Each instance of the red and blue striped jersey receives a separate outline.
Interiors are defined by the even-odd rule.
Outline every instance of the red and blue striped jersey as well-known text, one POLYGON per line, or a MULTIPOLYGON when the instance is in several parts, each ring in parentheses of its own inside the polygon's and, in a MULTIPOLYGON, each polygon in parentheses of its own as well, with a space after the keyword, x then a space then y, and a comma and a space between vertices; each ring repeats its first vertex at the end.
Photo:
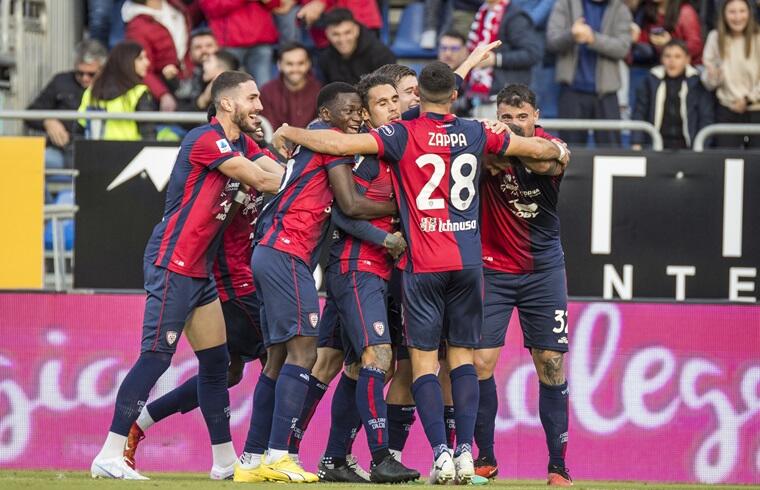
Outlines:
POLYGON ((228 141, 220 124, 214 117, 210 123, 191 130, 183 140, 168 183, 164 214, 161 222, 155 227, 146 247, 145 257, 156 265, 187 276, 203 278, 210 277, 219 242, 220 232, 239 184, 216 169, 231 157, 243 155, 252 160, 264 155, 251 138, 243 134, 234 142, 228 141))
POLYGON ((251 188, 248 193, 238 212, 232 219, 222 236, 222 241, 218 250, 213 270, 218 293, 222 302, 251 294, 255 291, 251 262, 253 246, 253 237, 255 226, 263 200, 263 195, 251 188))
MULTIPOLYGON (((360 271, 373 273, 389 281, 394 262, 385 247, 359 239, 348 233, 336 228, 338 239, 332 244, 330 252, 330 263, 339 262, 341 274, 351 271, 360 271)), ((390 165, 384 162, 373 155, 356 155, 353 170, 353 176, 359 193, 371 200, 380 202, 391 201, 394 197, 390 165)), ((368 221, 372 225, 389 233, 397 231, 398 227, 395 219, 391 216, 386 216, 368 221)))
POLYGON ((262 210, 257 224, 256 235, 257 246, 267 246, 300 258, 308 265, 312 265, 315 251, 319 253, 319 246, 323 241, 328 227, 331 208, 334 196, 329 184, 328 170, 334 166, 353 163, 353 157, 338 157, 320 154, 299 146, 287 164, 287 169, 280 191, 262 210))
POLYGON ((508 133, 498 135, 489 130, 480 122, 462 119, 450 114, 445 115, 426 113, 417 119, 396 122, 383 126, 372 132, 379 146, 378 156, 392 165, 394 190, 399 208, 399 215, 408 247, 398 266, 410 272, 436 272, 458 270, 483 266, 479 226, 479 201, 477 189, 482 157, 486 153, 504 155, 510 142, 508 133))
MULTIPOLYGON (((483 180, 481 186, 482 201, 481 206, 482 240, 484 267, 512 274, 522 274, 553 269, 564 266, 564 255, 560 239, 560 226, 557 208, 559 189, 563 174, 557 176, 537 175, 519 164, 509 167, 506 171, 493 175, 487 175, 483 180)), ((535 136, 551 140, 560 140, 547 133, 541 127, 536 127, 535 136)))

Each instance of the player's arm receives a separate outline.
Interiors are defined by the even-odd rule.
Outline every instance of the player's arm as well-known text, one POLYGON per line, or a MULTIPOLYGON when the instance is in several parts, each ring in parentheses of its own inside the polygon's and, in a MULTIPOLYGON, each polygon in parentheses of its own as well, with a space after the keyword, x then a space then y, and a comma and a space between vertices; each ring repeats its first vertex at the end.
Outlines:
POLYGON ((272 193, 278 192, 284 172, 281 166, 266 156, 261 156, 254 161, 249 160, 242 156, 235 156, 223 162, 218 168, 220 172, 227 176, 254 188, 259 192, 272 193), (272 170, 270 171, 264 169, 262 164, 272 170))
POLYGON ((332 221, 336 226, 345 232, 361 240, 386 248, 394 258, 399 256, 406 248, 406 242, 403 237, 399 232, 393 233, 389 233, 371 224, 369 221, 352 219, 343 214, 339 206, 334 206, 331 213, 332 221))
POLYGON ((569 151, 562 145, 546 139, 538 137, 523 137, 512 134, 508 145, 503 154, 507 156, 525 157, 537 161, 547 161, 558 160, 562 165, 566 165, 569 160, 569 151))
POLYGON ((466 79, 467 76, 472 69, 482 62, 488 59, 490 53, 501 46, 502 42, 498 40, 486 45, 480 45, 476 47, 455 71, 455 74, 459 75, 462 79, 466 79))
POLYGON ((305 147, 315 152, 332 155, 347 156, 358 154, 376 154, 379 148, 374 138, 368 134, 346 134, 331 130, 309 130, 283 125, 273 135, 272 145, 279 150, 284 146, 284 141, 288 141, 305 147))
MULTIPOLYGON (((560 159, 550 160, 538 160, 527 157, 521 157, 518 159, 520 163, 532 172, 539 175, 556 176, 564 173, 569 164, 570 158, 569 151, 567 158, 564 162, 560 159)), ((563 145, 565 144, 558 140, 553 140, 555 143, 563 145)))
MULTIPOLYGON (((373 201, 363 196, 357 191, 350 166, 346 164, 338 164, 330 167, 328 173, 329 181, 334 193, 335 198, 340 208, 347 216, 360 219, 372 219, 396 214, 397 208, 394 201, 373 201)), ((328 131, 328 133, 336 134, 336 131, 328 131)), ((312 133, 317 131, 306 131, 312 133)), ((370 137, 374 143, 374 138, 370 137)))

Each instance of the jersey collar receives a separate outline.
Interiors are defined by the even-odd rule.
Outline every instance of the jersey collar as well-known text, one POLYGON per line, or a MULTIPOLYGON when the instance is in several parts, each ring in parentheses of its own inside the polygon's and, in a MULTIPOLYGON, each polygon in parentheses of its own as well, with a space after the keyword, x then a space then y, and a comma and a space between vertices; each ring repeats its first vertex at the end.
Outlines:
POLYGON ((426 112, 421 115, 421 117, 425 117, 430 119, 439 120, 445 122, 451 122, 457 117, 453 114, 442 114, 431 112, 426 112))

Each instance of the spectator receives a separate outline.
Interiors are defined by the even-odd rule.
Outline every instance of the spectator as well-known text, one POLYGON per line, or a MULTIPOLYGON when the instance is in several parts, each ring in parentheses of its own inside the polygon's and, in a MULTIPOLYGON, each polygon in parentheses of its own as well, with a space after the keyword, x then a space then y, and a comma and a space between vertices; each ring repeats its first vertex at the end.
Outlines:
MULTIPOLYGON (((666 44, 662 51, 662 64, 651 69, 648 77, 637 90, 632 119, 651 122, 662 136, 665 149, 681 149, 690 148, 698 131, 713 121, 713 101, 711 96, 702 85, 698 71, 690 63, 690 56, 686 44, 680 40, 673 39, 666 44)), ((635 149, 640 149, 643 138, 642 132, 634 132, 632 139, 635 149)))
MULTIPOLYGON (((619 62, 627 55, 632 41, 631 36, 632 17, 629 8, 620 0, 558 0, 550 14, 547 30, 547 49, 557 54, 556 79, 561 85, 558 112, 560 118, 620 119, 620 110, 616 93, 621 85, 619 62)), ((596 143, 618 144, 619 139, 617 132, 595 131, 596 143)), ((586 131, 561 132, 561 138, 569 143, 585 142, 586 131)))
MULTIPOLYGON (((102 70, 85 91, 78 112, 97 111, 118 112, 155 111, 155 104, 148 88, 143 82, 148 73, 150 62, 145 51, 139 43, 132 41, 122 41, 113 48, 102 70)), ((139 123, 129 120, 113 120, 103 121, 79 119, 79 125, 84 128, 85 137, 89 139, 123 140, 155 139, 155 126, 150 123, 139 123)))
POLYGON ((418 106, 420 102, 418 90, 418 82, 416 74, 412 69, 404 65, 398 64, 386 64, 375 70, 374 74, 386 77, 392 80, 399 96, 399 107, 402 114, 411 108, 418 106))
POLYGON ((327 47, 329 44, 322 27, 316 27, 315 25, 325 25, 320 19, 323 13, 328 12, 334 9, 346 9, 351 12, 356 22, 362 25, 379 36, 380 30, 383 25, 380 10, 376 1, 356 0, 306 0, 296 15, 306 26, 312 26, 311 33, 312 37, 317 48, 321 49, 327 47))
POLYGON ((88 30, 90 38, 97 40, 104 46, 108 46, 111 27, 111 21, 112 11, 114 7, 114 0, 87 0, 88 20, 88 30))
POLYGON ((253 76, 258 86, 262 86, 272 78, 272 62, 274 47, 278 40, 278 32, 271 12, 280 5, 280 0, 271 0, 266 2, 243 0, 199 0, 199 3, 220 46, 236 55, 244 69, 253 76))
MULTIPOLYGON (((507 85, 516 83, 530 85, 532 67, 540 61, 542 56, 541 45, 530 17, 509 0, 487 0, 477 12, 469 34, 467 47, 471 51, 481 45, 486 45, 500 39, 503 45, 488 54, 488 58, 470 73, 468 91, 470 97, 488 100, 507 85)), ((495 100, 491 108, 483 107, 483 116, 495 113, 495 100)))
POLYGON ((208 86, 203 77, 203 62, 219 50, 218 44, 212 32, 206 28, 197 29, 191 33, 189 45, 189 54, 192 65, 192 74, 190 78, 181 81, 180 90, 177 94, 180 111, 194 111, 198 110, 196 103, 197 100, 208 86))
POLYGON ((441 35, 438 43, 437 58, 440 61, 448 65, 452 70, 456 70, 467 57, 469 53, 466 47, 466 39, 461 33, 454 31, 447 31, 441 35))
POLYGON ((291 42, 282 46, 277 52, 277 64, 279 76, 269 82, 261 88, 261 95, 264 105, 262 116, 266 118, 275 130, 285 123, 298 127, 306 127, 317 115, 316 101, 321 85, 312 74, 312 65, 307 49, 300 43, 291 42))
MULTIPOLYGON (((715 89, 718 102, 716 109, 716 123, 760 123, 760 29, 752 14, 752 5, 746 0, 726 0, 721 9, 717 29, 710 32, 705 43, 704 58, 705 70, 702 75, 702 80, 709 89, 715 89)), ((720 135, 715 138, 718 147, 740 147, 746 145, 753 148, 760 147, 760 136, 720 135)))
POLYGON ((187 78, 191 75, 192 65, 189 55, 188 42, 192 21, 189 12, 181 0, 127 0, 121 10, 122 18, 126 24, 125 37, 141 44, 145 50, 150 62, 149 72, 145 77, 144 83, 148 86, 155 100, 159 101, 160 111, 173 111, 177 109, 177 101, 173 93, 179 89, 179 78, 187 78))
POLYGON ((644 0, 637 10, 635 17, 636 25, 640 27, 638 38, 633 46, 631 51, 633 64, 651 66, 655 65, 660 58, 664 46, 672 39, 679 39, 685 42, 693 65, 700 65, 703 46, 701 26, 699 17, 696 11, 687 0, 644 0))
MULTIPOLYGON (((27 108, 31 110, 77 110, 80 105, 84 91, 91 85, 93 79, 99 72, 108 55, 106 49, 99 41, 93 39, 80 42, 76 47, 75 64, 75 70, 56 74, 27 108)), ((57 119, 52 119, 24 121, 28 128, 46 132, 45 168, 58 168, 71 167, 73 162, 73 155, 72 134, 76 132, 77 121, 63 122, 57 119)))
POLYGON ((339 81, 351 84, 356 84, 362 75, 369 73, 382 65, 395 62, 395 55, 373 33, 368 32, 367 28, 357 23, 350 11, 342 8, 332 10, 323 16, 327 36, 330 46, 322 52, 319 58, 319 63, 325 83, 339 81))
POLYGON ((220 50, 204 59, 202 66, 202 81, 206 86, 204 90, 195 102, 196 110, 207 110, 212 100, 211 89, 212 82, 217 76, 225 71, 237 71, 240 67, 239 61, 231 52, 224 50, 220 50))
POLYGON ((299 2, 296 0, 280 0, 279 6, 273 9, 274 19, 279 38, 279 46, 286 43, 299 41, 301 37, 301 31, 297 21, 298 6, 299 2))

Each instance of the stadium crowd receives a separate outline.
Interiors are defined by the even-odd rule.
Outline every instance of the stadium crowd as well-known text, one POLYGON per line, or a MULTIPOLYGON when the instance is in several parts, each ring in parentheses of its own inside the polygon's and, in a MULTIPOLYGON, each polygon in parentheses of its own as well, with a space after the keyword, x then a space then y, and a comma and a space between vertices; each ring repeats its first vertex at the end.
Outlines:
MULTIPOLYGON (((703 0, 697 5, 685 0, 426 0, 420 48, 455 69, 476 46, 499 39, 504 44, 468 76, 455 108, 460 116, 493 114, 497 92, 509 83, 524 83, 536 91, 543 117, 611 119, 627 118, 651 122, 662 134, 666 148, 689 148, 698 130, 712 123, 760 123, 760 34, 757 3, 746 0, 703 0)), ((380 38, 384 20, 378 3, 349 0, 283 0, 259 1, 185 0, 88 0, 89 37, 78 46, 74 70, 56 75, 28 108, 120 111, 206 111, 211 80, 222 71, 239 67, 253 75, 266 99, 263 115, 276 128, 283 123, 303 127, 316 116, 315 96, 322 84, 337 81, 355 84, 360 77, 398 58, 380 38)), ((48 137, 47 167, 71 166, 71 141, 77 137, 120 140, 152 139, 179 140, 188 128, 123 121, 66 123, 52 119, 26 122, 29 128, 45 131, 48 137)), ((712 144, 721 147, 760 147, 758 136, 721 135, 712 144)), ((596 144, 620 145, 619 132, 596 131, 596 144)), ((562 131, 562 138, 574 144, 587 142, 588 132, 562 131)), ((647 143, 643 134, 634 132, 630 142, 637 150, 647 143)))

